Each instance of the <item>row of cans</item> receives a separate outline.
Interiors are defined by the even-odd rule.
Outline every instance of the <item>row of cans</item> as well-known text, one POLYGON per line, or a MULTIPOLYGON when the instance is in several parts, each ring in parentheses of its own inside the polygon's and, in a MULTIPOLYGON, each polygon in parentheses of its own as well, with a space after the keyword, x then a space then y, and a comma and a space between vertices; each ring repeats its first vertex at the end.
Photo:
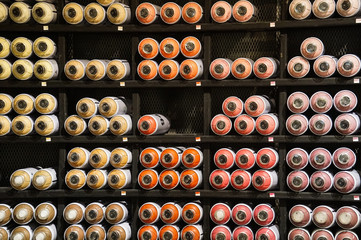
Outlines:
POLYGON ((58 103, 57 98, 52 95, 48 93, 42 93, 35 97, 29 94, 24 93, 16 95, 15 97, 5 93, 0 93, 0 115, 6 115, 10 114, 13 109, 16 114, 23 115, 28 115, 34 112, 34 110, 41 114, 51 114, 55 113, 58 109, 58 103))
POLYGON ((75 147, 70 150, 67 155, 67 161, 69 165, 73 168, 82 169, 93 168, 97 168, 101 169, 109 167, 110 165, 115 168, 119 168, 121 169, 130 167, 132 162, 132 153, 128 149, 120 147, 116 148, 111 151, 105 148, 100 148, 102 147, 95 148, 90 151, 82 147, 75 147))
POLYGON ((210 211, 210 217, 213 222, 218 225, 224 225, 228 223, 231 219, 237 225, 244 226, 250 224, 252 220, 259 226, 267 226, 271 225, 274 221, 276 216, 275 212, 272 206, 268 204, 264 204, 264 203, 256 205, 253 209, 247 204, 241 203, 237 204, 231 209, 229 205, 224 203, 218 203, 213 205, 210 211))
POLYGON ((193 169, 201 167, 203 160, 203 153, 199 147, 187 147, 189 148, 181 147, 149 147, 142 150, 139 157, 139 160, 142 166, 146 168, 155 168, 159 166, 159 163, 162 167, 170 169, 179 167, 181 163, 186 168, 193 168, 193 169))
POLYGON ((337 2, 334 0, 314 0, 312 4, 310 0, 293 0, 289 6, 289 12, 292 18, 299 20, 303 20, 307 18, 311 17, 311 13, 317 18, 321 19, 325 19, 334 16, 336 11, 342 17, 352 17, 360 14, 361 9, 361 5, 360 1, 356 0, 337 0, 337 2))
POLYGON ((88 122, 82 118, 77 115, 71 115, 65 120, 64 125, 65 130, 69 135, 76 136, 86 133, 88 130, 92 135, 99 136, 104 135, 110 133, 114 135, 125 135, 131 133, 132 127, 132 120, 131 116, 126 114, 116 115, 109 119, 101 115, 96 115, 90 118, 88 122))
POLYGON ((11 41, 4 37, 0 37, 0 59, 3 59, 9 57, 11 53, 14 57, 22 59, 25 58, 30 58, 34 54, 40 58, 53 58, 56 56, 57 48, 56 43, 51 39, 47 37, 43 36, 37 38, 33 41, 25 37, 17 37, 11 41))
POLYGON ((89 119, 99 114, 107 118, 111 118, 117 115, 122 115, 130 112, 129 101, 124 97, 106 96, 100 100, 100 101, 94 98, 88 97, 81 98, 77 103, 75 109, 78 116, 85 119, 89 119))
POLYGON ((241 115, 243 112, 248 115, 252 117, 258 117, 263 114, 265 114, 271 112, 271 110, 272 106, 271 101, 268 97, 259 95, 253 95, 249 97, 248 97, 244 103, 239 97, 235 96, 231 96, 226 98, 222 103, 222 110, 225 115, 231 118, 235 118, 241 115))
MULTIPOLYGON (((188 225, 181 229, 175 225, 165 225, 159 231, 157 226, 153 225, 144 225, 138 230, 137 239, 140 240, 145 240, 147 239, 152 240, 161 239, 159 240, 173 239, 177 240, 181 239, 184 240, 188 239, 197 240, 202 240, 204 236, 203 233, 203 229, 201 225, 188 225)), ((234 229, 232 233, 231 229, 225 225, 218 225, 211 230, 210 237, 211 240, 217 240, 221 239, 226 240, 236 239, 261 240, 279 240, 280 236, 278 226, 274 225, 267 227, 263 227, 257 230, 255 234, 253 233, 252 229, 246 226, 239 226, 234 229)))
POLYGON ((2 15, 1 22, 4 22, 10 19, 14 22, 19 24, 23 24, 28 23, 32 21, 41 24, 47 24, 54 23, 57 19, 57 13, 56 6, 50 2, 52 1, 44 2, 37 2, 34 6, 28 5, 33 1, 17 1, 9 5, 3 2, 0 4, 0 8, 2 15))
POLYGON ((292 224, 296 227, 301 227, 303 228, 309 226, 313 223, 316 227, 326 229, 330 228, 337 224, 341 228, 347 230, 352 230, 360 226, 360 222, 361 214, 357 208, 349 206, 344 206, 338 209, 337 210, 329 206, 324 205, 316 206, 313 210, 309 207, 305 205, 294 205, 289 211, 289 219, 292 224))
MULTIPOLYGON (((238 79, 245 79, 251 77, 253 73, 257 78, 264 79, 272 78, 277 76, 279 71, 279 61, 276 59, 268 57, 262 57, 253 62, 253 60, 246 58, 239 58, 234 61, 224 58, 219 58, 212 61, 209 68, 210 73, 213 78, 217 80, 223 80, 229 78, 231 74, 238 79)), ((185 59, 180 65, 176 60, 166 59, 159 64, 153 60, 144 60, 140 62, 137 68, 138 75, 144 80, 151 80, 155 79, 159 76, 164 80, 172 80, 176 79, 180 76, 186 80, 192 80, 202 78, 204 68, 202 60, 198 59, 185 59)))
POLYGON ((348 194, 357 191, 360 187, 360 177, 359 173, 355 170, 343 171, 339 171, 334 174, 329 171, 316 171, 309 177, 308 173, 304 171, 296 170, 288 174, 287 179, 287 184, 290 189, 295 192, 300 192, 304 191, 308 188, 309 184, 314 191, 323 193, 329 191, 333 188, 338 192, 344 194, 348 194))
POLYGON ((130 65, 128 61, 123 59, 115 59, 111 60, 103 59, 95 59, 91 60, 83 59, 72 59, 65 63, 64 72, 66 76, 69 80, 76 81, 84 79, 88 79, 94 81, 98 81, 104 79, 109 79, 115 81, 129 79, 130 75, 130 65))
POLYGON ((310 233, 307 229, 301 228, 295 228, 291 230, 290 230, 288 234, 288 240, 300 240, 298 239, 307 240, 320 240, 318 239, 327 240, 343 240, 347 239, 354 240, 359 240, 358 236, 355 232, 346 230, 341 230, 335 233, 335 236, 330 230, 326 229, 318 229, 314 230, 310 235, 310 233))
MULTIPOLYGON (((321 78, 325 78, 332 77, 337 71, 341 76, 346 77, 352 77, 356 75, 360 71, 361 67, 361 62, 358 56, 351 54, 347 54, 342 56, 338 59, 333 56, 329 55, 323 55, 319 57, 314 61, 313 66, 313 70, 316 75, 321 78)), ((289 74, 294 78, 303 78, 307 76, 311 68, 310 64, 308 60, 300 56, 295 56, 288 62, 287 69, 289 74)))
POLYGON ((37 79, 45 81, 57 78, 59 73, 58 63, 53 59, 41 59, 35 62, 31 61, 27 59, 19 59, 13 62, 13 63, 5 59, 0 59, 0 65, 2 69, 0 76, 0 80, 5 80, 10 79, 12 75, 19 80, 30 80, 34 75, 37 79))
MULTIPOLYGON (((69 135, 76 136, 83 134, 88 130, 94 135, 102 135, 106 134, 110 132, 115 135, 122 135, 130 133, 132 129, 132 120, 130 115, 122 114, 124 115, 115 115, 109 120, 105 117, 100 115, 96 115, 91 118, 88 123, 82 118, 77 115, 71 115, 65 120, 64 125, 65 130, 69 135)), ((140 133, 144 135, 158 135, 167 133, 170 128, 170 123, 168 119, 164 116, 160 114, 151 114, 149 115, 144 115, 138 120, 137 127, 140 133)))
POLYGON ((186 80, 193 80, 201 78, 203 75, 203 61, 200 59, 185 59, 180 64, 174 60, 164 60, 159 64, 153 60, 144 60, 139 63, 137 67, 137 72, 140 78, 147 81, 153 80, 158 78, 158 76, 165 80, 173 80, 179 78, 179 76, 186 80))
POLYGON ((301 114, 294 114, 288 117, 286 121, 286 128, 289 133, 293 135, 298 136, 302 135, 306 133, 308 129, 315 135, 321 136, 329 133, 334 125, 335 130, 342 135, 351 135, 359 131, 360 127, 360 116, 355 113, 344 113, 337 116, 333 123, 329 115, 325 114, 316 114, 312 116, 309 120, 305 115, 301 114))
POLYGON ((309 98, 306 93, 302 92, 294 92, 290 94, 287 100, 287 108, 293 113, 305 113, 310 107, 314 112, 319 113, 326 113, 330 111, 334 107, 337 111, 342 113, 351 112, 355 109, 358 103, 358 99, 355 93, 349 90, 341 90, 336 93, 333 98, 328 92, 324 91, 320 91, 313 93, 311 97, 309 98))
POLYGON ((233 126, 235 131, 240 135, 250 135, 256 131, 261 135, 266 136, 274 134, 278 130, 279 124, 278 116, 272 113, 268 113, 260 115, 255 121, 251 116, 244 114, 240 115, 236 118, 232 125, 232 120, 225 115, 219 114, 213 117, 210 125, 212 132, 216 134, 221 136, 226 135, 231 131, 233 126))
POLYGON ((226 169, 224 170, 231 169, 235 165, 241 169, 248 170, 252 168, 257 164, 258 167, 264 169, 271 169, 275 168, 279 161, 279 156, 278 152, 274 149, 269 147, 259 149, 256 153, 253 149, 247 148, 241 148, 236 152, 229 148, 222 148, 216 151, 214 155, 214 163, 218 169, 222 169, 226 169))
POLYGON ((64 220, 69 224, 80 224, 84 220, 90 224, 97 224, 101 223, 105 220, 108 223, 113 225, 121 223, 126 221, 129 217, 129 212, 128 207, 126 202, 112 202, 106 205, 101 202, 92 202, 85 206, 84 204, 77 202, 70 203, 64 208, 63 215, 64 220))
POLYGON ((123 222, 123 223, 110 226, 108 229, 100 224, 96 224, 92 225, 87 228, 80 224, 70 225, 65 231, 63 237, 64 240, 85 240, 85 239, 89 240, 93 239, 104 240, 108 239, 117 240, 128 240, 131 238, 132 232, 130 224, 127 222, 123 222))
POLYGON ((18 169, 11 174, 10 179, 10 186, 16 190, 24 190, 28 189, 33 186, 36 190, 46 190, 54 187, 57 182, 57 177, 55 169, 51 168, 33 168, 29 167, 29 168, 18 169))
POLYGON ((39 224, 48 224, 52 223, 55 219, 57 215, 57 208, 52 203, 48 202, 41 203, 35 207, 29 203, 23 202, 13 206, 13 207, 7 204, 0 204, 0 226, 4 226, 9 224, 13 220, 16 224, 20 225, 24 225, 28 224, 34 220, 39 224))
POLYGON ((265 79, 274 78, 278 76, 279 72, 279 62, 277 59, 269 57, 262 57, 254 61, 249 58, 238 58, 233 61, 227 58, 218 58, 212 61, 209 68, 210 75, 217 80, 222 80, 230 78, 231 74, 235 78, 241 80, 250 78, 254 75, 260 79, 265 79))
POLYGON ((221 169, 217 169, 212 171, 209 177, 209 182, 213 189, 218 190, 222 190, 226 189, 230 186, 236 190, 247 190, 252 185, 256 191, 266 191, 274 189, 278 187, 278 176, 276 171, 272 170, 257 170, 252 175, 249 171, 243 170, 235 170, 231 174, 227 171, 221 169))
POLYGON ((91 169, 87 174, 84 170, 78 169, 72 169, 68 171, 65 177, 65 183, 67 187, 73 190, 77 190, 81 189, 86 185, 91 189, 102 189, 108 187, 108 186, 113 189, 121 189, 129 187, 131 183, 131 171, 127 169, 114 169, 109 172, 103 169, 91 169))
POLYGON ((320 147, 313 149, 309 154, 305 149, 299 148, 294 148, 288 151, 286 158, 286 162, 289 167, 295 170, 303 170, 309 163, 313 169, 320 170, 325 170, 333 164, 337 169, 342 170, 348 170, 354 167, 357 160, 355 152, 349 148, 345 147, 341 147, 337 149, 331 154, 331 152, 325 148, 320 147))
POLYGON ((59 121, 57 115, 41 115, 35 119, 33 117, 26 115, 18 115, 12 119, 7 116, 0 116, 0 136, 2 136, 14 134, 18 136, 26 136, 31 135, 35 133, 39 134, 41 136, 46 136, 53 135, 57 133, 59 129, 59 121))
POLYGON ((98 3, 92 2, 84 6, 74 2, 68 3, 65 5, 62 11, 62 14, 65 21, 70 24, 79 24, 83 22, 86 22, 92 25, 104 24, 108 21, 113 24, 118 25, 129 24, 131 20, 131 11, 128 5, 124 4, 120 1, 114 1, 99 0, 98 3))
POLYGON ((210 235, 210 239, 213 240, 223 239, 225 240, 240 239, 244 239, 267 240, 278 240, 282 239, 280 237, 279 228, 277 225, 273 225, 259 228, 255 234, 253 233, 252 229, 246 226, 240 226, 234 229, 232 233, 231 229, 228 226, 224 225, 219 225, 215 227, 211 231, 210 235))
POLYGON ((185 224, 196 224, 200 223, 204 216, 203 212, 203 208, 200 202, 196 201, 197 202, 190 202, 183 204, 176 202, 167 202, 161 206, 155 202, 147 202, 140 206, 138 213, 139 219, 145 224, 154 224, 160 220, 165 224, 174 224, 178 223, 182 220, 185 224))
POLYGON ((162 189, 169 190, 175 189, 180 184, 182 188, 186 190, 191 190, 196 189, 200 187, 203 181, 203 175, 201 170, 195 169, 185 169, 180 174, 177 170, 169 169, 164 169, 159 175, 156 170, 152 169, 144 169, 139 173, 138 178, 138 183, 141 188, 145 190, 151 190, 157 187, 159 183, 162 189))
POLYGON ((0 235, 1 239, 6 240, 34 240, 38 239, 47 240, 56 240, 58 236, 57 229, 55 225, 54 224, 46 225, 41 225, 37 227, 35 225, 31 224, 29 225, 24 225, 13 227, 15 228, 8 226, 0 227, 0 235))
POLYGON ((185 58, 199 58, 203 50, 202 45, 199 39, 193 36, 187 36, 180 42, 174 38, 170 37, 164 38, 160 43, 156 40, 152 38, 145 38, 140 41, 138 45, 138 52, 141 57, 148 60, 156 58, 160 54, 163 58, 168 59, 173 59, 179 56, 180 52, 185 58))

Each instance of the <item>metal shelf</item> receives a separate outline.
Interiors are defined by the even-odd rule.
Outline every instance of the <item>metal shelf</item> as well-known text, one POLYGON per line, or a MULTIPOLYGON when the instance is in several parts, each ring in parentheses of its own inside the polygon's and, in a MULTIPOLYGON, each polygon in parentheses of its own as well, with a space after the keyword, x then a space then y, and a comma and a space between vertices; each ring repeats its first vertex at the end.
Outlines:
POLYGON ((243 136, 237 135, 217 136, 208 135, 206 136, 201 134, 197 135, 169 134, 171 135, 147 136, 136 135, 122 136, 115 136, 111 135, 101 136, 92 136, 88 135, 80 136, 56 136, 44 137, 36 135, 20 137, 16 136, 6 136, 0 137, 0 141, 3 143, 71 143, 75 144, 82 143, 97 143, 102 144, 121 143, 128 143, 132 144, 137 143, 161 144, 174 143, 184 144, 191 143, 195 144, 206 143, 218 143, 223 144, 230 143, 250 143, 254 144, 261 143, 286 143, 290 144, 309 143, 356 143, 361 141, 361 135, 342 136, 340 135, 328 135, 324 136, 306 135, 297 137, 289 135, 277 135, 267 136, 255 135, 243 136))
POLYGON ((258 79, 250 79, 244 80, 228 79, 220 81, 212 79, 204 79, 191 81, 183 80, 174 80, 170 81, 160 80, 145 81, 141 80, 128 80, 120 81, 102 80, 98 81, 84 80, 77 81, 63 80, 55 80, 43 81, 35 80, 21 81, 13 79, 10 80, 0 81, 0 87, 7 88, 100 88, 115 88, 119 87, 124 88, 168 88, 191 87, 261 87, 284 86, 318 86, 341 85, 352 85, 360 83, 360 77, 348 78, 335 77, 326 79, 316 78, 309 78, 297 79, 287 78, 279 79, 281 78, 264 80, 258 79))
POLYGON ((21 191, 16 191, 7 187, 2 187, 0 190, 0 199, 10 199, 21 198, 25 199, 36 198, 46 198, 50 199, 59 198, 103 198, 107 197, 111 198, 115 197, 120 198, 191 198, 200 199, 204 198, 225 199, 223 198, 232 199, 262 199, 266 200, 279 199, 311 200, 334 201, 358 201, 361 195, 360 193, 343 195, 338 193, 327 193, 305 192, 298 193, 281 191, 271 191, 267 192, 247 191, 223 190, 222 191, 210 190, 193 190, 189 191, 183 190, 174 190, 170 191, 160 190, 152 190, 148 191, 136 189, 113 190, 109 189, 103 190, 73 190, 57 189, 42 191, 29 190, 21 191))
POLYGON ((154 24, 146 26, 135 24, 124 25, 122 26, 112 25, 108 23, 105 25, 100 25, 96 26, 87 24, 74 25, 64 24, 52 24, 45 26, 38 24, 17 24, 13 23, 9 24, 0 24, 0 31, 7 32, 113 32, 136 33, 158 33, 181 32, 207 32, 246 31, 264 31, 268 30, 272 31, 281 29, 296 28, 311 28, 326 27, 347 26, 358 25, 358 18, 352 17, 354 18, 333 18, 321 20, 322 19, 311 19, 299 21, 293 20, 268 21, 266 22, 256 22, 236 23, 238 22, 220 24, 216 23, 185 24, 165 25, 167 24, 154 24))

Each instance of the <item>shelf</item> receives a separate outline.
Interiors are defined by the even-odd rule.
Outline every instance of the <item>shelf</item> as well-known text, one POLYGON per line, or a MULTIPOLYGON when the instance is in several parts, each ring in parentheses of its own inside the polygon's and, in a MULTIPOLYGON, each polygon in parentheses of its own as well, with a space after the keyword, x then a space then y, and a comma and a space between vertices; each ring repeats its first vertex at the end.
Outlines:
POLYGON ((93 198, 104 198, 108 197, 125 198, 189 198, 200 199, 204 198, 225 199, 262 199, 266 200, 279 199, 311 200, 336 201, 357 201, 361 194, 351 194, 345 195, 337 193, 326 193, 304 192, 298 193, 278 191, 261 192, 251 191, 246 191, 224 190, 220 191, 212 190, 193 190, 189 191, 181 190, 173 190, 169 191, 161 190, 154 190, 148 191, 135 189, 115 190, 70 190, 58 189, 42 191, 31 190, 17 191, 7 187, 0 187, 0 199, 10 199, 21 198, 25 199, 36 198, 46 198, 50 199, 57 198, 93 198))
POLYGON ((120 81, 102 80, 98 81, 84 80, 77 81, 63 80, 52 80, 46 81, 32 80, 22 81, 13 79, 11 80, 0 81, 0 87, 7 88, 71 88, 117 88, 115 87, 124 88, 163 88, 196 87, 262 87, 285 86, 318 86, 341 85, 352 85, 360 83, 360 77, 348 78, 335 77, 326 79, 316 78, 312 78, 294 79, 290 78, 278 79, 269 79, 265 80, 257 79, 237 80, 233 79, 228 79, 220 81, 212 79, 205 79, 188 81, 186 80, 174 80, 170 81, 160 80, 145 81, 141 80, 128 80, 120 81))
POLYGON ((218 136, 214 135, 204 136, 200 134, 196 135, 168 134, 170 135, 148 136, 136 136, 132 135, 126 136, 115 136, 111 135, 101 136, 58 136, 42 137, 37 135, 20 137, 16 136, 6 136, 0 137, 0 142, 5 143, 70 143, 74 144, 83 143, 93 144, 91 143, 108 144, 121 143, 165 144, 169 143, 190 144, 213 143, 227 144, 230 143, 250 143, 254 144, 261 143, 286 143, 290 144, 309 143, 358 143, 361 139, 361 135, 342 136, 340 135, 330 135, 322 136, 306 135, 297 137, 288 135, 278 135, 266 136, 256 135, 242 136, 238 135, 218 136))
POLYGON ((52 24, 44 26, 39 24, 17 24, 13 23, 9 24, 0 24, 0 31, 7 32, 115 32, 138 33, 158 33, 181 32, 213 32, 220 31, 218 32, 233 31, 261 31, 270 30, 272 31, 281 29, 296 28, 309 28, 328 27, 347 26, 358 25, 358 18, 352 17, 354 18, 342 18, 318 19, 309 19, 300 21, 294 20, 275 21, 239 23, 235 22, 222 24, 214 23, 184 24, 166 25, 168 24, 154 24, 146 26, 135 24, 124 25, 122 26, 112 25, 108 23, 100 25, 80 24, 81 25, 58 24, 52 24))

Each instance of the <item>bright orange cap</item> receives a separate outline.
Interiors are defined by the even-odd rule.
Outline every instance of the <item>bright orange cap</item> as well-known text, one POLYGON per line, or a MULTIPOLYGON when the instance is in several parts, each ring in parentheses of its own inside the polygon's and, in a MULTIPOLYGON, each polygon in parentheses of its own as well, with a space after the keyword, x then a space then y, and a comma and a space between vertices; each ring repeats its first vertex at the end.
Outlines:
POLYGON ((178 22, 180 20, 181 16, 181 11, 182 11, 181 7, 177 4, 173 2, 167 2, 161 7, 160 14, 161 18, 165 23, 170 24, 174 24, 178 22))
POLYGON ((182 17, 184 21, 190 24, 194 24, 200 21, 203 15, 203 11, 202 6, 195 2, 188 2, 183 6, 182 13, 182 17))

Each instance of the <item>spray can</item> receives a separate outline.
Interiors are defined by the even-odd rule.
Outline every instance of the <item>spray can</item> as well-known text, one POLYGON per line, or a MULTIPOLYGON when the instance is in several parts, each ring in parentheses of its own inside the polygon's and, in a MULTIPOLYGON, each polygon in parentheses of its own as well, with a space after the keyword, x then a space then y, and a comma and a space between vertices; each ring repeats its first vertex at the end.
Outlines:
POLYGON ((290 172, 287 177, 287 185, 292 191, 297 192, 301 192, 307 189, 308 186, 310 181, 307 172, 298 170, 297 170, 290 172))
POLYGON ((300 205, 300 204, 292 207, 289 212, 289 219, 292 224, 296 227, 302 227, 302 228, 306 227, 310 225, 312 220, 312 211, 310 208, 305 205, 300 205))
POLYGON ((203 15, 203 9, 201 5, 200 5, 196 2, 188 2, 183 6, 182 11, 182 17, 185 22, 189 24, 195 24, 199 22, 202 19, 203 15))
POLYGON ((304 113, 309 107, 309 99, 307 95, 305 93, 301 92, 294 92, 288 97, 287 102, 287 106, 289 110, 293 113, 304 113))
POLYGON ((310 184, 313 190, 314 190, 317 192, 326 192, 330 190, 332 188, 333 184, 333 176, 330 172, 326 171, 315 171, 310 177, 310 184))
POLYGON ((177 3, 173 2, 167 2, 161 7, 160 12, 160 16, 164 23, 169 24, 174 24, 178 22, 181 18, 182 9, 177 3))
POLYGON ((157 203, 151 202, 146 202, 148 203, 144 203, 139 209, 138 215, 141 221, 145 224, 152 224, 158 221, 160 217, 161 208, 157 203))
POLYGON ((106 207, 105 214, 105 218, 108 223, 113 224, 118 224, 123 222, 127 220, 128 219, 128 215, 129 213, 127 207, 121 202, 113 202, 106 207))
POLYGON ((230 175, 231 183, 232 187, 237 190, 245 190, 249 188, 251 184, 251 175, 248 171, 240 170, 236 170, 230 175))
POLYGON ((142 188, 146 190, 150 190, 154 188, 158 185, 158 174, 155 170, 151 169, 145 169, 141 171, 138 176, 138 183, 141 187, 142 188))
POLYGON ((251 117, 246 114, 241 114, 243 115, 238 116, 234 122, 234 128, 237 133, 241 135, 248 135, 252 134, 255 130, 256 129, 255 124, 256 126, 256 121, 251 117))
POLYGON ((294 0, 290 3, 289 8, 289 12, 292 18, 293 18, 297 20, 303 20, 309 17, 310 17, 312 10, 312 5, 310 1, 308 0, 294 0))
POLYGON ((308 129, 308 125, 309 125, 307 117, 301 114, 292 114, 286 121, 286 128, 289 133, 295 136, 299 136, 304 134, 308 129))
POLYGON ((332 121, 330 117, 328 115, 324 114, 316 114, 312 116, 309 121, 309 128, 312 133, 319 136, 326 135, 332 128, 332 121))
POLYGON ((65 182, 68 187, 73 190, 76 190, 80 189, 85 186, 86 182, 86 174, 83 170, 73 169, 68 172, 67 173, 65 177, 65 182))

